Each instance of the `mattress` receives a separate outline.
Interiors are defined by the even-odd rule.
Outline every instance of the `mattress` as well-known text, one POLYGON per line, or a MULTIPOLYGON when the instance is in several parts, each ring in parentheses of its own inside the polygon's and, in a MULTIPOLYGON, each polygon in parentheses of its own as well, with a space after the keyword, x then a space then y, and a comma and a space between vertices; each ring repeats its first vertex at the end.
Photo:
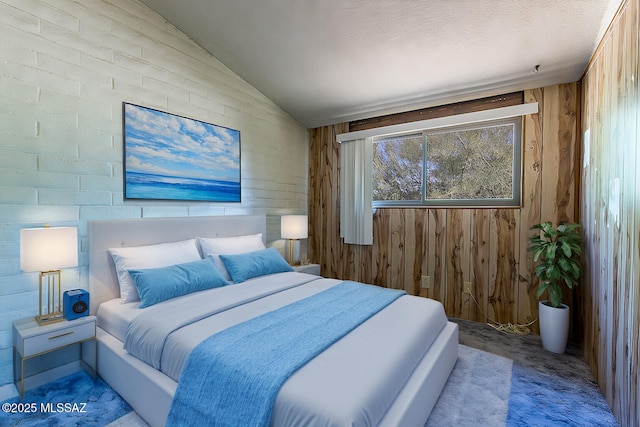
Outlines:
MULTIPOLYGON (((442 305, 436 301, 410 296, 403 296, 351 332, 299 370, 285 382, 277 397, 272 416, 272 425, 377 425, 417 365, 447 322, 442 305)), ((98 326, 124 343, 132 321, 143 313, 160 323, 179 316, 181 312, 197 310, 196 305, 219 304, 223 309, 169 333, 163 345, 159 359, 159 371, 178 381, 191 349, 212 334, 236 324, 335 286, 341 281, 298 273, 280 273, 249 280, 244 283, 206 291, 177 298, 143 309, 138 308, 138 304, 123 304, 117 299, 103 303, 98 312, 98 326)), ((139 357, 145 358, 144 350, 139 357)))
POLYGON ((97 314, 97 326, 115 337, 120 341, 124 342, 126 335, 128 325, 135 317, 139 315, 142 309, 139 308, 140 302, 124 304, 122 298, 116 298, 105 302, 100 305, 97 314))

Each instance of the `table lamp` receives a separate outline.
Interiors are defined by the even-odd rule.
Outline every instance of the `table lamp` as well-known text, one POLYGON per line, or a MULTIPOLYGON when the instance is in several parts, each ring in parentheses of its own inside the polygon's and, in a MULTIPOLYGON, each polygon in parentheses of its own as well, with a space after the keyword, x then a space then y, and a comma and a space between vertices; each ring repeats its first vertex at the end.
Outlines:
POLYGON ((20 266, 23 272, 40 272, 39 279, 39 315, 35 318, 40 325, 63 320, 61 285, 61 268, 76 267, 78 262, 77 227, 50 227, 46 226, 42 228, 29 228, 20 230, 20 266))
POLYGON ((307 215, 285 215, 281 217, 281 239, 289 239, 289 263, 294 266, 294 242, 300 239, 304 239, 308 237, 308 220, 307 215))

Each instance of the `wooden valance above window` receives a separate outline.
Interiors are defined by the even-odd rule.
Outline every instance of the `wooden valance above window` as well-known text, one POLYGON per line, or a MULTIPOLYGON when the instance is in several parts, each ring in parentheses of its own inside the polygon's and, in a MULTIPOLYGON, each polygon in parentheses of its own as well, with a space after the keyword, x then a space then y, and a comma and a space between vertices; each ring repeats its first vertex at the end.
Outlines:
POLYGON ((369 129, 430 119, 455 115, 517 105, 524 103, 524 92, 520 91, 512 93, 444 105, 387 115, 353 121, 349 123, 349 132, 352 132, 369 129))

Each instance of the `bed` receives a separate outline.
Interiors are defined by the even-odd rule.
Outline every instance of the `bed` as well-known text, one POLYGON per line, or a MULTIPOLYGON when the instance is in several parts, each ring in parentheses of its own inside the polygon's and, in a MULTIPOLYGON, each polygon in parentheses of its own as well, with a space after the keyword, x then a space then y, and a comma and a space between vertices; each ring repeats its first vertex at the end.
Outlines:
MULTIPOLYGON (((200 238, 204 241, 216 241, 237 236, 259 236, 265 245, 266 217, 259 215, 233 216, 110 220, 88 221, 91 312, 98 315, 97 373, 111 386, 152 426, 164 426, 167 421, 183 370, 189 363, 190 352, 211 335, 217 335, 234 325, 247 324, 260 316, 291 307, 313 296, 322 295, 346 285, 340 281, 293 271, 280 271, 248 278, 240 283, 203 290, 163 300, 141 309, 140 302, 121 303, 126 291, 121 291, 116 266, 110 250, 168 244, 200 238), (164 327, 149 325, 150 331, 137 329, 144 319, 173 319, 182 327, 171 326, 158 341, 164 346, 155 354, 131 348, 135 343, 151 341, 143 337, 155 337, 164 327), (193 317, 200 320, 185 323, 183 317, 193 317)), ((424 425, 458 359, 458 325, 447 320, 440 302, 402 294, 294 372, 278 390, 270 415, 270 424, 274 426, 301 425, 364 425, 416 427, 424 425)), ((199 255, 206 258, 205 247, 199 245, 199 255)))

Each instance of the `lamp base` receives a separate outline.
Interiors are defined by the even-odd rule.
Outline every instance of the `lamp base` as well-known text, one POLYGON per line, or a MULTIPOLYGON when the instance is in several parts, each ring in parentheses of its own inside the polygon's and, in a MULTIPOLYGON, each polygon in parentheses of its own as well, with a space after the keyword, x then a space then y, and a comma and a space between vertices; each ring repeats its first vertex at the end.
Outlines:
POLYGON ((62 306, 63 303, 61 293, 61 274, 60 270, 52 270, 40 273, 39 294, 39 315, 34 317, 39 325, 43 325, 58 322, 64 320, 62 306))
POLYGON ((63 320, 64 320, 63 313, 61 312, 57 312, 59 313, 51 313, 44 315, 40 315, 34 317, 39 325, 44 325, 59 322, 63 320))
POLYGON ((289 239, 288 257, 288 261, 289 265, 294 266, 300 265, 300 262, 295 255, 296 255, 296 249, 295 244, 300 241, 297 239, 289 239))

